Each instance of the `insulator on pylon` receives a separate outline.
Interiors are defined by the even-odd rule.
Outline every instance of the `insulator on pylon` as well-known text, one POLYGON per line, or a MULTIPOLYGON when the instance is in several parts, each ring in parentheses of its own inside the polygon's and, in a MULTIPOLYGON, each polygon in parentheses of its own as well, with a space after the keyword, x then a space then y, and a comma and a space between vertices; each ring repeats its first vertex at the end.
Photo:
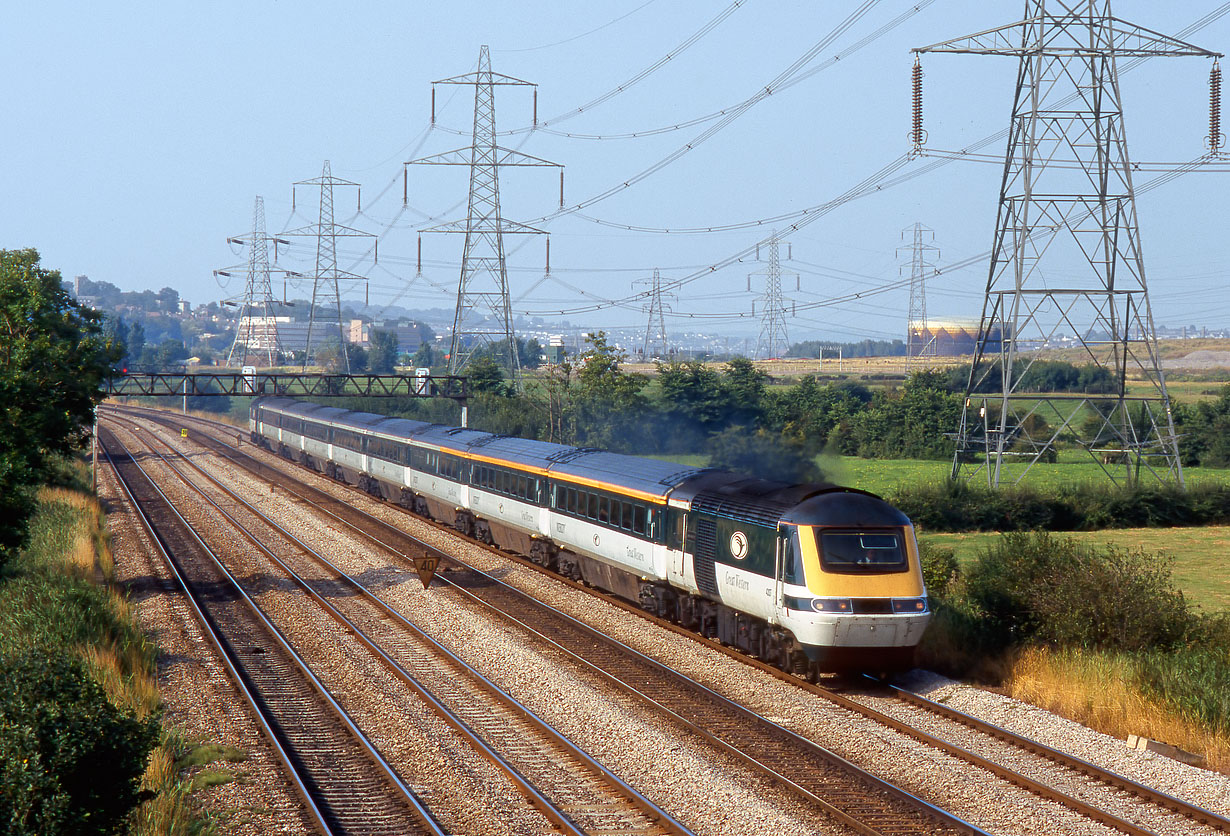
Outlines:
POLYGON ((1221 74, 1219 63, 1215 61, 1210 73, 1209 85, 1210 99, 1210 106, 1209 134, 1206 138, 1206 145, 1211 152, 1216 152, 1225 145, 1225 136, 1221 133, 1220 122, 1221 74))
POLYGON ((910 140, 916 149, 921 147, 926 137, 926 133, 923 128, 923 98, 922 85, 923 73, 920 59, 916 56, 911 74, 912 90, 912 119, 910 135, 910 140))
POLYGON ((546 239, 546 247, 545 270, 545 274, 550 275, 550 240, 549 235, 546 239))
POLYGON ((417 242, 417 258, 416 275, 421 276, 422 250, 422 237, 420 233, 417 242))

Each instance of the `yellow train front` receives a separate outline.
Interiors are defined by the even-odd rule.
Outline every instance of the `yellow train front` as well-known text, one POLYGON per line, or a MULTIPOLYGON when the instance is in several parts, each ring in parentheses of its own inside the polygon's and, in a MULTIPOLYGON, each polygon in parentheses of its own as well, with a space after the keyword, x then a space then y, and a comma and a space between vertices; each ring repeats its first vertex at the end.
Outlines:
POLYGON ((729 474, 707 474, 675 489, 670 500, 686 517, 686 585, 693 598, 704 599, 699 618, 681 612, 684 621, 705 634, 775 662, 797 674, 814 678, 819 673, 857 670, 883 672, 908 668, 931 615, 912 524, 900 510, 871 493, 834 486, 783 484, 729 474))

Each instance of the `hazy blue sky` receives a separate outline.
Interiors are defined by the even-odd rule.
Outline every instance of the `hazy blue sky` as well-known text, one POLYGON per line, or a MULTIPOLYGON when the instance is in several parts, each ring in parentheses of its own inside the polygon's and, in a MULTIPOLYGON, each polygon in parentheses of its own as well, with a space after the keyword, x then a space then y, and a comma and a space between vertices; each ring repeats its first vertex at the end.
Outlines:
MULTIPOLYGON (((291 182, 317 176, 326 157, 336 175, 363 183, 364 213, 355 218, 352 194, 337 194, 338 219, 381 235, 379 266, 362 261, 362 249, 344 247, 343 266, 370 274, 372 302, 392 300, 411 308, 452 308, 462 237, 424 236, 424 276, 413 281, 416 237, 425 217, 463 218, 468 179, 464 168, 412 168, 408 209, 402 209, 402 160, 468 145, 473 106, 471 88, 440 87, 437 128, 429 131, 431 80, 474 70, 480 44, 491 45, 494 70, 539 83, 539 115, 551 129, 607 137, 669 126, 736 105, 768 83, 857 9, 858 3, 746 1, 708 35, 626 91, 572 118, 556 119, 637 75, 713 19, 727 2, 618 0, 606 3, 374 2, 130 2, 116 4, 48 1, 10 5, 0 34, 3 134, 0 138, 0 247, 37 246, 48 266, 132 289, 173 287, 194 303, 235 295, 241 286, 219 287, 210 271, 245 259, 225 238, 249 230, 254 196, 264 195, 270 232, 315 222, 315 194, 301 190, 297 215, 291 212, 291 182)), ((856 53, 850 46, 914 6, 882 0, 808 65, 825 69, 767 98, 670 165, 584 210, 586 217, 645 227, 690 228, 753 221, 824 203, 908 150, 910 48, 1017 20, 1024 3, 935 1, 856 53)), ((551 229, 552 278, 543 282, 544 241, 510 242, 514 308, 604 327, 644 323, 638 303, 580 315, 569 311, 626 296, 658 266, 666 279, 679 279, 746 249, 768 233, 768 226, 710 234, 631 233, 570 214, 542 221, 558 208, 558 178, 551 170, 514 169, 501 178, 504 215, 551 229)), ((844 206, 789 237, 802 290, 783 285, 802 304, 872 288, 897 280, 902 229, 918 220, 933 228, 943 265, 989 250, 1001 171, 996 165, 961 162, 844 206)), ((1159 324, 1224 324, 1230 320, 1227 272, 1227 174, 1189 174, 1139 197, 1139 212, 1155 316, 1159 324)), ((1149 61, 1122 77, 1130 145, 1135 160, 1180 161, 1199 156, 1207 129, 1207 59, 1179 58, 1149 61)), ((1010 58, 934 55, 924 57, 928 145, 954 150, 1006 127, 1017 64, 1010 58)), ((604 193, 697 139, 712 122, 639 139, 573 139, 541 131, 505 136, 501 143, 566 165, 567 205, 604 193)), ((711 273, 682 287, 674 311, 730 317, 667 320, 668 329, 756 335, 746 274, 763 266, 746 261, 711 273)), ((901 337, 909 292, 898 290, 802 313, 788 321, 791 339, 901 337)), ((927 295, 931 316, 978 317, 986 267, 981 263, 933 279, 927 295)), ((1217 7, 1213 2, 1136 3, 1116 2, 1116 15, 1164 32, 1176 32, 1217 7)), ((506 131, 530 124, 531 95, 519 88, 497 92, 497 125, 506 131)), ((1230 48, 1230 15, 1189 37, 1214 51, 1230 48)), ((304 270, 314 250, 305 242, 282 256, 284 265, 304 270)))

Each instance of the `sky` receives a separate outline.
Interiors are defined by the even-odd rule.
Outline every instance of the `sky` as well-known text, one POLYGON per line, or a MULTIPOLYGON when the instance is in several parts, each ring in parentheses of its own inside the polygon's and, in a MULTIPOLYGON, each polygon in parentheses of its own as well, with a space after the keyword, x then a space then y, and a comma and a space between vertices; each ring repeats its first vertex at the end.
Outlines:
MULTIPOLYGON (((510 236, 507 246, 513 311, 590 328, 645 327, 645 282, 658 268, 665 284, 681 282, 668 299, 667 332, 700 331, 754 339, 760 328, 763 261, 755 261, 756 243, 798 219, 771 220, 834 199, 909 151, 911 49, 1020 19, 1023 1, 742 2, 658 0, 479 2, 245 2, 95 4, 48 1, 12 5, 1 33, 0 247, 36 247, 49 267, 134 290, 172 287, 194 304, 242 295, 242 276, 221 285, 213 270, 246 262, 246 252, 226 239, 251 231, 254 197, 263 196, 270 234, 317 222, 317 192, 291 183, 319 176, 326 158, 334 175, 362 184, 362 210, 352 188, 335 193, 337 221, 379 235, 379 262, 356 240, 339 246, 341 266, 370 280, 346 289, 343 300, 450 310, 455 302, 463 236, 423 234, 422 277, 416 276, 419 228, 465 216, 468 174, 462 167, 410 167, 403 201, 403 161, 470 145, 474 100, 470 87, 438 86, 435 125, 430 124, 432 81, 475 70, 480 46, 489 44, 494 71, 537 83, 539 130, 531 130, 533 98, 529 88, 499 87, 495 112, 502 145, 565 166, 565 212, 559 210, 559 180, 554 168, 503 169, 500 181, 503 216, 550 231, 550 276, 543 236, 510 236), (738 107, 819 45, 786 85, 745 108, 738 107), (661 133, 665 129, 724 111, 725 116, 661 133)), ((844 204, 783 238, 783 290, 798 312, 786 321, 791 341, 903 338, 909 299, 905 230, 918 221, 933 230, 940 274, 927 279, 930 318, 978 318, 982 300, 1002 170, 997 165, 961 160, 844 204)), ((1198 172, 1139 194, 1137 205, 1154 317, 1158 325, 1230 325, 1227 174, 1198 172)), ((1122 75, 1130 157, 1140 161, 1181 162, 1200 156, 1208 129, 1208 58, 1156 58, 1122 75)), ((1013 57, 931 54, 923 57, 927 147, 958 150, 1007 127, 1018 65, 1013 57)), ((1172 34, 1222 6, 1215 2, 1120 2, 1116 16, 1172 34)), ((1215 52, 1230 49, 1230 13, 1186 38, 1215 52)), ((315 243, 298 239, 278 251, 281 266, 310 271, 315 243)), ((290 298, 310 296, 310 287, 289 285, 290 298)), ((906 175, 932 161, 922 158, 896 172, 906 175)), ((1002 155, 1002 139, 983 150, 1002 155)))

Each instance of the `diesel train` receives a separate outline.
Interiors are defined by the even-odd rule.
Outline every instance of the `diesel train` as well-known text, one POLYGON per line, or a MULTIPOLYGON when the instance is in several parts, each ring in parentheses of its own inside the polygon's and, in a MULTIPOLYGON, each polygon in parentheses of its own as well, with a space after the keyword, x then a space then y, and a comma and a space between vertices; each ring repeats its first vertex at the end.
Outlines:
POLYGON ((252 441, 307 467, 448 525, 465 535, 526 556, 539 565, 637 603, 641 608, 802 676, 853 670, 884 672, 908 667, 930 616, 917 545, 910 519, 882 499, 863 491, 823 484, 787 484, 724 471, 347 410, 283 398, 258 398, 249 408, 252 441))

